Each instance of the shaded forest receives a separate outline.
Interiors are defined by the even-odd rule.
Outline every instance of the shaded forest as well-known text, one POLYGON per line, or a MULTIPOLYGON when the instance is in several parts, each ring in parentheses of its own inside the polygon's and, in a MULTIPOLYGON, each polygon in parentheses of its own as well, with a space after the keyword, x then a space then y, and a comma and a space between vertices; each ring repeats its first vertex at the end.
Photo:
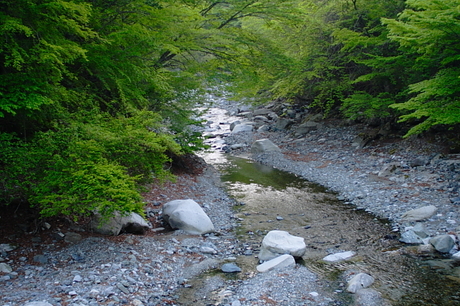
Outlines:
POLYGON ((203 138, 189 126, 200 125, 194 110, 203 92, 215 85, 225 86, 238 99, 251 99, 255 104, 275 100, 281 100, 322 114, 359 120, 400 121, 409 125, 406 137, 441 127, 446 129, 458 127, 460 119, 460 0, 231 0, 219 2, 203 0, 166 1, 146 0, 0 0, 0 201, 6 204, 19 200, 37 207, 43 216, 65 215, 74 218, 90 215, 96 210, 109 217, 114 211, 142 213, 143 205, 140 193, 144 184, 171 178, 171 174, 164 166, 176 156, 192 153, 203 148, 203 138))

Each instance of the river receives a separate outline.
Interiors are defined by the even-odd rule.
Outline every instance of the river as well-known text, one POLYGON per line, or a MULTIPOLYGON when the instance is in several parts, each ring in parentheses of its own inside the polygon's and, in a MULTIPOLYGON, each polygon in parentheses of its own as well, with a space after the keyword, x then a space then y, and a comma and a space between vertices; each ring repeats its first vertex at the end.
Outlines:
MULTIPOLYGON (((246 242, 256 255, 264 236, 268 231, 278 229, 304 238, 307 245, 307 252, 300 264, 306 265, 309 269, 329 281, 340 300, 350 301, 350 294, 345 291, 345 275, 363 271, 371 275, 377 280, 372 286, 394 305, 460 305, 459 284, 458 279, 438 273, 433 267, 445 264, 454 264, 438 256, 423 258, 408 255, 411 251, 398 241, 399 234, 395 233, 387 220, 383 220, 338 200, 336 194, 329 192, 321 186, 311 183, 292 174, 277 170, 257 163, 248 158, 237 157, 221 152, 225 142, 221 136, 229 133, 228 125, 239 118, 228 116, 226 111, 220 108, 211 108, 205 116, 209 126, 205 134, 211 136, 209 143, 213 149, 202 154, 207 162, 219 170, 228 193, 242 204, 237 212, 239 218, 238 239, 246 242), (353 251, 358 254, 351 260, 334 264, 327 264, 321 259, 327 255, 341 251, 353 251)), ((241 264, 257 265, 257 259, 250 257, 241 264)))

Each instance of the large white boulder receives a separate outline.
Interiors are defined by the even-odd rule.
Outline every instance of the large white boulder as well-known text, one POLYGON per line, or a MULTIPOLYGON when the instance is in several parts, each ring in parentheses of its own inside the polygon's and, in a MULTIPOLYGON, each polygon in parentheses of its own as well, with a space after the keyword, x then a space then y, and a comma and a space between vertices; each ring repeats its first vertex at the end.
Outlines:
POLYGON ((304 255, 306 251, 306 245, 304 241, 304 238, 300 237, 294 236, 285 231, 273 230, 268 233, 263 239, 261 249, 258 257, 260 260, 265 261, 270 260, 284 254, 289 254, 295 257, 300 257, 304 255))
POLYGON ((254 142, 251 147, 251 152, 254 154, 258 154, 268 152, 281 152, 281 149, 271 141, 268 139, 261 139, 254 142))
POLYGON ((113 217, 106 221, 102 219, 101 215, 96 212, 94 216, 91 224, 93 231, 105 235, 119 235, 123 231, 124 231, 136 234, 143 234, 149 229, 149 225, 143 217, 138 214, 133 212, 128 215, 124 216, 120 215, 120 213, 116 212, 113 217))
POLYGON ((201 235, 215 231, 213 223, 197 202, 191 199, 187 199, 185 200, 177 200, 171 201, 163 205, 163 219, 174 229, 179 229, 194 235, 201 235))

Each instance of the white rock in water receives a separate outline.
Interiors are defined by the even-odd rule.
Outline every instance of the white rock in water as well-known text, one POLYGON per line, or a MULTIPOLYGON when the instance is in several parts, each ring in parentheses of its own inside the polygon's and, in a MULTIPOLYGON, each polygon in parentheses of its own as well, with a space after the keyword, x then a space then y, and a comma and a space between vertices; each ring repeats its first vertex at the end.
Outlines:
POLYGON ((197 202, 191 199, 185 200, 177 200, 171 201, 163 205, 163 217, 166 222, 168 222, 173 229, 178 229, 183 230, 189 234, 200 235, 215 231, 213 223, 197 202))
POLYGON ((345 251, 347 252, 343 252, 329 255, 323 258, 324 261, 329 262, 336 262, 340 261, 347 260, 353 257, 356 253, 352 251, 345 251))
POLYGON ((275 230, 268 232, 267 234, 263 239, 261 248, 258 258, 263 261, 270 260, 284 254, 289 254, 295 257, 300 257, 304 255, 306 250, 306 245, 304 241, 304 238, 300 237, 294 236, 285 231, 275 230))
POLYGON ((374 279, 373 277, 367 274, 363 273, 360 273, 356 275, 348 282, 347 292, 356 293, 357 291, 361 289, 366 288, 373 284, 375 280, 374 279))
POLYGON ((421 221, 429 218, 435 214, 437 210, 437 207, 433 205, 429 205, 429 206, 422 207, 417 209, 411 210, 402 215, 401 220, 406 221, 421 221))
POLYGON ((281 149, 271 141, 268 139, 261 139, 254 142, 251 147, 251 152, 254 154, 258 154, 268 152, 281 152, 281 149))
POLYGON ((295 260, 293 256, 288 254, 285 254, 265 262, 257 266, 257 270, 260 272, 266 272, 273 269, 278 269, 291 266, 295 266, 295 260))

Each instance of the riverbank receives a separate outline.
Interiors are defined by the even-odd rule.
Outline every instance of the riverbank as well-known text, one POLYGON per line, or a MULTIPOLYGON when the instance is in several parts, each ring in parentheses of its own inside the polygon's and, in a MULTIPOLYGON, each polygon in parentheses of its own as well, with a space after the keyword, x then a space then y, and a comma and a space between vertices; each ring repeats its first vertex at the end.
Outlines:
MULTIPOLYGON (((290 129, 276 130, 276 122, 272 123, 271 128, 264 127, 258 131, 232 134, 225 138, 228 148, 233 148, 231 154, 249 155, 256 161, 300 176, 308 180, 324 186, 337 193, 339 199, 382 218, 389 219, 397 231, 402 231, 416 223, 404 220, 403 215, 410 210, 432 205, 438 209, 434 215, 423 220, 426 231, 431 236, 457 232, 458 227, 460 201, 459 194, 460 154, 445 154, 445 146, 441 143, 429 142, 425 139, 416 137, 404 140, 400 138, 386 138, 370 142, 362 148, 358 142, 365 131, 356 126, 346 126, 342 121, 322 121, 305 135, 297 136, 295 126, 290 129), (268 138, 281 148, 281 154, 271 153, 254 155, 250 154, 251 145, 255 140, 268 138)), ((246 111, 241 117, 252 119, 246 111)))

